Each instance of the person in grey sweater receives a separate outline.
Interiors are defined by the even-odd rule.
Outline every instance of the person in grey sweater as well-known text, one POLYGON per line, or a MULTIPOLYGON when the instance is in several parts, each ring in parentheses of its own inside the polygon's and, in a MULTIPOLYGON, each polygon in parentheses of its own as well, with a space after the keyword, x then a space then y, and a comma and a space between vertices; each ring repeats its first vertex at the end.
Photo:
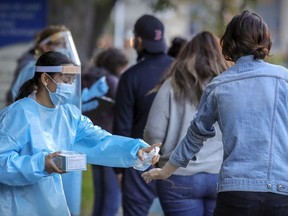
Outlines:
MULTIPOLYGON (((222 55, 218 38, 209 32, 201 32, 191 39, 182 50, 166 76, 154 90, 157 94, 150 110, 144 133, 144 140, 153 143, 163 143, 160 152, 161 156, 158 165, 161 169, 163 167, 178 144, 184 137, 190 124, 191 120, 197 111, 197 107, 204 88, 213 78, 229 67, 229 64, 222 55)), ((191 160, 186 168, 179 168, 173 175, 166 179, 157 181, 157 192, 165 215, 193 215, 197 216, 208 215, 212 215, 215 206, 217 193, 216 188, 218 176, 223 157, 222 136, 218 125, 215 125, 216 131, 216 136, 205 143, 203 149, 199 153, 196 160, 191 160)))

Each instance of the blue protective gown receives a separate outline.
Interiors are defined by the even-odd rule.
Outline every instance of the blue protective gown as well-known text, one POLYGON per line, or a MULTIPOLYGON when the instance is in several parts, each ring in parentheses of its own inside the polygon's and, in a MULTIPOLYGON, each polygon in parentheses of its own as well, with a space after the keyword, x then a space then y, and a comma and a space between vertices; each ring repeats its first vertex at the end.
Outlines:
POLYGON ((24 98, 3 109, 0 114, 0 215, 10 216, 23 215, 33 215, 46 216, 57 215, 61 216, 70 215, 67 205, 63 189, 61 175, 56 173, 50 174, 44 171, 45 161, 46 154, 61 150, 69 150, 86 153, 88 163, 108 166, 123 167, 131 167, 137 159, 137 153, 139 148, 149 146, 143 140, 112 135, 99 127, 94 125, 87 117, 83 116, 77 108, 68 104, 53 108, 48 108, 41 105, 31 98, 24 98))

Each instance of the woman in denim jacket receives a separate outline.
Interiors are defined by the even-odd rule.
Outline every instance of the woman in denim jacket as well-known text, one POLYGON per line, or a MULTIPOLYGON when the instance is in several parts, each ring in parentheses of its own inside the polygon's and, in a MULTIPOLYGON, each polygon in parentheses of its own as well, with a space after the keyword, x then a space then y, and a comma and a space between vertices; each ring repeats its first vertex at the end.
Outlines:
MULTIPOLYGON (((162 81, 154 89, 157 93, 150 110, 145 128, 143 137, 146 142, 152 142, 162 143, 160 154, 161 156, 157 167, 163 167, 178 144, 185 136, 191 120, 197 111, 201 96, 205 87, 211 80, 230 66, 223 56, 218 38, 208 31, 204 31, 195 35, 182 49, 162 81)), ((207 216, 212 215, 215 207, 217 194, 216 190, 218 179, 218 174, 223 160, 222 136, 218 124, 215 125, 216 134, 213 138, 209 139, 206 143, 195 161, 189 161, 186 168, 180 168, 164 181, 156 181, 157 192, 161 205, 166 216, 207 216)))
POLYGON ((221 41, 223 54, 226 59, 235 62, 233 66, 212 80, 203 93, 198 111, 191 123, 186 135, 168 161, 162 169, 157 168, 143 174, 143 178, 147 183, 154 179, 166 179, 179 167, 186 167, 190 160, 195 160, 205 140, 216 135, 213 123, 218 122, 223 135, 224 157, 219 176, 217 201, 214 215, 219 216, 273 215, 277 216, 288 215, 288 180, 287 176, 288 166, 288 159, 287 155, 288 149, 288 71, 283 67, 264 62, 263 59, 268 56, 272 45, 270 32, 267 25, 258 14, 244 11, 240 15, 236 15, 228 25, 221 41))

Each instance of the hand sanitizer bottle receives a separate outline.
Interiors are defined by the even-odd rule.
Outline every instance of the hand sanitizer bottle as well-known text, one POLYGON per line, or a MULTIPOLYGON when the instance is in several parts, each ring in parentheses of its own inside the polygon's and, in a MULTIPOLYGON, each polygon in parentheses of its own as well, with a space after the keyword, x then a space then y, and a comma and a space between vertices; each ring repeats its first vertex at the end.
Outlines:
POLYGON ((157 155, 160 149, 159 147, 156 147, 153 149, 148 153, 145 152, 143 153, 144 161, 142 161, 138 158, 135 163, 133 167, 135 169, 140 171, 144 171, 151 165, 151 161, 153 157, 157 155))

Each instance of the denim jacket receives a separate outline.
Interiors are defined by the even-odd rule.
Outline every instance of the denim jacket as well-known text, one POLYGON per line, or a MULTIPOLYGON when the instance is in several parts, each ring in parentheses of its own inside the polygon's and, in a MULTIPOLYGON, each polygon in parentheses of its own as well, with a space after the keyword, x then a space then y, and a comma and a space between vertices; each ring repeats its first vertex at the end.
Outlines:
POLYGON ((199 110, 192 121, 185 136, 176 150, 169 160, 171 164, 178 166, 185 167, 191 159, 195 159, 205 140, 215 135, 215 130, 213 124, 217 121, 223 134, 222 141, 223 141, 224 157, 219 176, 218 191, 242 191, 271 192, 281 194, 288 195, 288 82, 288 71, 283 67, 267 63, 261 60, 254 60, 252 56, 243 56, 236 61, 235 65, 217 77, 207 86, 201 99, 199 110))

